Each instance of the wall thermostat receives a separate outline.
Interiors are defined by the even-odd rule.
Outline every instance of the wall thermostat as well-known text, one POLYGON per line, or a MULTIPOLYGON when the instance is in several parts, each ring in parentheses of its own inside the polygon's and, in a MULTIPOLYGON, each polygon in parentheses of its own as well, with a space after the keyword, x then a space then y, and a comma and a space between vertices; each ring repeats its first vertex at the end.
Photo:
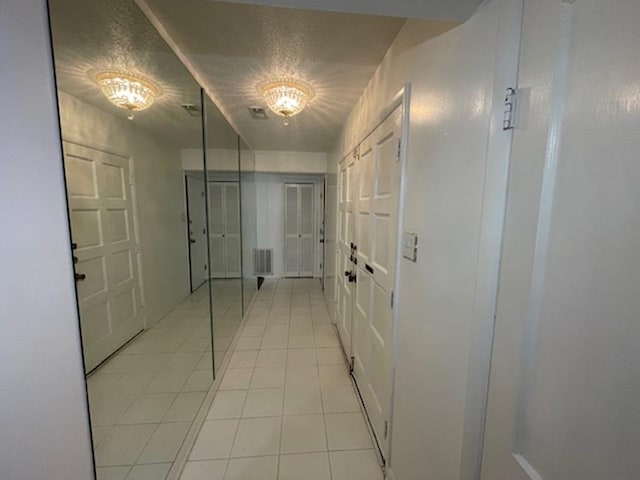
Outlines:
POLYGON ((417 234, 409 232, 403 232, 402 241, 402 250, 403 258, 407 259, 413 262, 417 262, 417 248, 418 238, 417 234))

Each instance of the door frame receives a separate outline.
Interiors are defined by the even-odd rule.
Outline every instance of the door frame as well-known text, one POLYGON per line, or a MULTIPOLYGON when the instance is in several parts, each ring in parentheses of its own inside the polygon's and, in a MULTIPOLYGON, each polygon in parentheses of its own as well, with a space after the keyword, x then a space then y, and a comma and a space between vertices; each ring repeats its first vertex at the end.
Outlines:
MULTIPOLYGON (((136 178, 134 156, 127 152, 112 147, 93 140, 87 141, 80 136, 65 134, 61 136, 61 146, 65 142, 127 159, 130 173, 129 183, 131 194, 133 221, 134 230, 133 234, 136 247, 136 264, 138 272, 138 286, 140 291, 139 298, 140 303, 139 307, 142 318, 143 331, 149 329, 148 320, 146 314, 146 302, 144 284, 144 276, 142 266, 142 253, 140 243, 140 237, 139 214, 137 198, 136 178)), ((80 316, 79 303, 77 297, 77 284, 74 283, 74 287, 78 311, 78 318, 80 322, 80 316)), ((66 185, 65 188, 65 196, 67 203, 67 212, 69 207, 67 198, 66 185)))
POLYGON ((472 312, 472 321, 468 361, 461 455, 460 480, 479 480, 481 473, 494 333, 507 205, 511 152, 514 129, 503 129, 505 105, 505 92, 512 87, 517 93, 519 76, 520 53, 524 0, 512 0, 502 7, 498 21, 492 107, 489 136, 487 144, 483 194, 472 312))

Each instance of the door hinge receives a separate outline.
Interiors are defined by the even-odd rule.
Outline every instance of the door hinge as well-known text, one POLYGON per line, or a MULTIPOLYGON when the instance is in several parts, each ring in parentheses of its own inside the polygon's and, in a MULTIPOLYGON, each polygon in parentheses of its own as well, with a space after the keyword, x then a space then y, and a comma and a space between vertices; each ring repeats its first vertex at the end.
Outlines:
POLYGON ((354 367, 355 357, 353 356, 350 357, 349 367, 349 371, 351 374, 354 370, 354 367))
POLYGON ((384 424, 384 438, 386 439, 388 436, 388 421, 385 421, 384 424))
POLYGON ((205 194, 203 190, 201 193, 201 195, 204 199, 205 194))
POLYGON ((141 250, 140 245, 136 244, 134 248, 135 253, 138 254, 142 251, 141 250))
POLYGON ((394 292, 392 289, 390 296, 390 307, 393 308, 394 306, 394 292))
POLYGON ((397 142, 397 161, 400 161, 401 155, 401 149, 402 143, 401 139, 398 139, 397 142))
POLYGON ((134 178, 131 174, 129 177, 129 185, 132 186, 134 185, 134 178))
POLYGON ((503 130, 510 130, 515 128, 516 110, 517 93, 516 89, 510 87, 507 88, 504 102, 505 111, 504 109, 503 126, 503 130))

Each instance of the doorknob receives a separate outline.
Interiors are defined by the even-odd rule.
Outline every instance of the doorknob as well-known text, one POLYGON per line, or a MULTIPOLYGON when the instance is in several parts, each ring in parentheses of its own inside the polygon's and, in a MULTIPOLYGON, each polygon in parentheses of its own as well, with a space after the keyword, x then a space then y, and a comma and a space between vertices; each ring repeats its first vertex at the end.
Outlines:
POLYGON ((350 277, 352 274, 352 272, 350 271, 346 271, 344 272, 345 276, 350 277))
POLYGON ((86 274, 81 274, 75 273, 74 276, 76 282, 79 281, 84 281, 86 278, 86 274))
POLYGON ((196 240, 194 239, 190 239, 190 243, 196 243, 196 240))

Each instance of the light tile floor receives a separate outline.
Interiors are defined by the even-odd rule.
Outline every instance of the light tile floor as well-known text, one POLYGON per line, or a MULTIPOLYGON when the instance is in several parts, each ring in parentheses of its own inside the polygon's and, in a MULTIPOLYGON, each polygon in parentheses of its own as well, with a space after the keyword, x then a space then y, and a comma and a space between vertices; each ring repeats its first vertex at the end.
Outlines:
POLYGON ((226 372, 182 474, 181 480, 381 480, 382 476, 360 406, 346 368, 341 350, 318 281, 304 279, 267 282, 259 292, 248 316, 226 372))
MULTIPOLYGON (((208 288, 202 286, 154 326, 139 336, 91 374, 87 380, 98 480, 164 480, 212 383, 212 367, 208 288)), ((241 297, 239 280, 214 281, 215 341, 216 356, 219 361, 223 358, 241 322, 241 297)))

